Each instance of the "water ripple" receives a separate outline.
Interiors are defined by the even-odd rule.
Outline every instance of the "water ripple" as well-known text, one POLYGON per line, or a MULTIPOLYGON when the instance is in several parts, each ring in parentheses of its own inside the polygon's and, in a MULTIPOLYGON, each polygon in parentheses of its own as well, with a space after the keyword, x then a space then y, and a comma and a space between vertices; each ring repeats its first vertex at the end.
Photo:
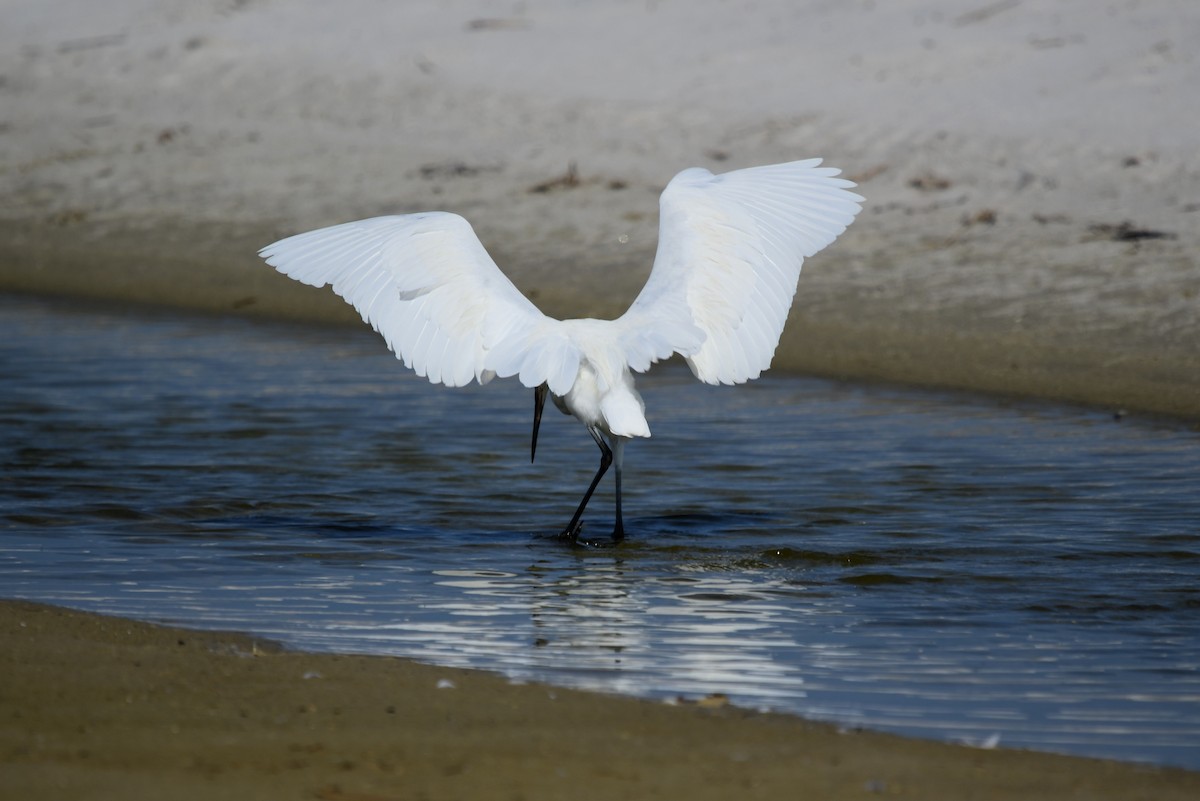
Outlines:
MULTIPOLYGON (((527 464, 529 401, 525 390, 504 383, 449 392, 405 374, 372 335, 215 319, 66 309, 29 299, 0 299, 0 577, 8 595, 148 619, 257 632, 303 648, 402 655, 437 663, 499 670, 514 678, 665 698, 724 693, 740 703, 942 739, 987 742, 1200 767, 1200 492, 1200 435, 1174 423, 1112 418, 1094 411, 775 377, 733 390, 699 386, 683 368, 669 366, 641 381, 656 436, 628 451, 627 543, 619 548, 572 551, 545 537, 562 526, 595 468, 594 445, 578 425, 555 416, 545 420, 537 465, 527 464)), ((592 502, 587 530, 600 535, 612 524, 607 485, 592 502)))

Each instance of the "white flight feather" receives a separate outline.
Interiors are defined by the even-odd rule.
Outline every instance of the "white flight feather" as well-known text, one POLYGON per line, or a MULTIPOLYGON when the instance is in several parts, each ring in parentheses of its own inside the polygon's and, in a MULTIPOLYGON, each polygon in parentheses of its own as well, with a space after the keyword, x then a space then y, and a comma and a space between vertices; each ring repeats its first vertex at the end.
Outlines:
POLYGON ((674 343, 674 351, 685 356, 695 376, 708 383, 740 383, 756 377, 770 365, 791 305, 803 261, 833 241, 854 220, 863 198, 847 190, 855 184, 837 177, 839 170, 819 167, 820 159, 739 170, 717 176, 699 167, 682 171, 668 184, 660 199, 659 243, 651 275, 629 310, 618 321, 633 331, 670 325, 686 328, 689 323, 700 331, 699 341, 674 343))

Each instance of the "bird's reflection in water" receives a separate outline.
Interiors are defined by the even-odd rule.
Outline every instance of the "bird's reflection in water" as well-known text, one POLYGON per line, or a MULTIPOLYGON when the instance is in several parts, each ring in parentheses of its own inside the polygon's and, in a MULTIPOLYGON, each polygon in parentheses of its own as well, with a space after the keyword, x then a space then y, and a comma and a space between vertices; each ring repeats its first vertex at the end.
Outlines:
POLYGON ((785 605, 777 603, 754 582, 711 573, 677 576, 640 584, 637 570, 628 572, 620 555, 593 554, 562 564, 534 561, 524 574, 487 570, 436 570, 438 585, 459 591, 458 597, 432 605, 454 620, 441 633, 452 631, 457 648, 497 647, 493 617, 506 616, 509 627, 504 670, 517 680, 555 676, 556 683, 652 696, 728 694, 750 699, 804 694, 800 669, 779 654, 797 649, 796 641, 783 634, 774 617, 790 613, 785 605), (512 637, 512 611, 523 606, 528 612, 528 633, 524 644, 512 637), (674 654, 670 671, 661 671, 662 649, 674 654))

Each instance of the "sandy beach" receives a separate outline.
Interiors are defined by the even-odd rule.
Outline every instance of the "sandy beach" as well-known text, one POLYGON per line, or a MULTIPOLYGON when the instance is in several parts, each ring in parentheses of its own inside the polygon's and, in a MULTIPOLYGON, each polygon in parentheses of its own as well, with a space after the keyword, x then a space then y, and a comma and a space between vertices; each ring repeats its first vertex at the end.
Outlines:
POLYGON ((279 236, 365 216, 434 208, 462 212, 517 284, 553 315, 612 316, 623 310, 649 271, 656 234, 656 196, 675 171, 694 164, 718 170, 818 155, 859 181, 868 207, 844 238, 808 264, 774 367, 817 374, 1023 394, 1194 417, 1200 414, 1200 336, 1196 231, 1200 200, 1193 104, 1200 63, 1189 44, 1200 32, 1200 7, 1167 0, 1096 10, 1087 0, 1040 4, 1015 0, 728 4, 719 2, 399 4, 361 0, 331 6, 317 2, 18 2, 6 3, 0 66, 0 289, 117 298, 211 310, 357 322, 331 293, 296 286, 262 266, 254 252, 279 236))
POLYGON ((0 602, 0 797, 15 799, 321 799, 328 801, 477 798, 574 799, 630 798, 1009 799, 1192 799, 1200 792, 1200 773, 1020 751, 970 748, 837 728, 784 716, 753 713, 712 702, 679 706, 532 685, 515 685, 496 675, 423 665, 390 658, 291 653, 246 636, 172 629, 20 602, 0 602))

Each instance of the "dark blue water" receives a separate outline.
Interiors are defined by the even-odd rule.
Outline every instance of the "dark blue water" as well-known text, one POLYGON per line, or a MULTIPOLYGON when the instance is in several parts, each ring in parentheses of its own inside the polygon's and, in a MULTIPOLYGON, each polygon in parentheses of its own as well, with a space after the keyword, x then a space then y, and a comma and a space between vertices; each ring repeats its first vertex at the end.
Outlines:
MULTIPOLYGON (((1200 766, 1200 435, 1181 424, 1114 418, 1096 411, 780 377, 737 388, 708 388, 672 366, 640 380, 655 437, 627 449, 626 545, 610 549, 570 549, 544 537, 565 525, 599 458, 584 428, 548 409, 534 466, 528 462, 531 393, 511 382, 451 391, 408 375, 369 331, 274 326, 237 320, 69 308, 27 299, 0 300, 0 594, 157 621, 256 632, 305 649, 381 653, 500 671, 512 677, 661 698, 725 693, 738 703, 926 737, 1200 766)), ((585 534, 602 535, 612 524, 610 483, 594 498, 585 534)))

